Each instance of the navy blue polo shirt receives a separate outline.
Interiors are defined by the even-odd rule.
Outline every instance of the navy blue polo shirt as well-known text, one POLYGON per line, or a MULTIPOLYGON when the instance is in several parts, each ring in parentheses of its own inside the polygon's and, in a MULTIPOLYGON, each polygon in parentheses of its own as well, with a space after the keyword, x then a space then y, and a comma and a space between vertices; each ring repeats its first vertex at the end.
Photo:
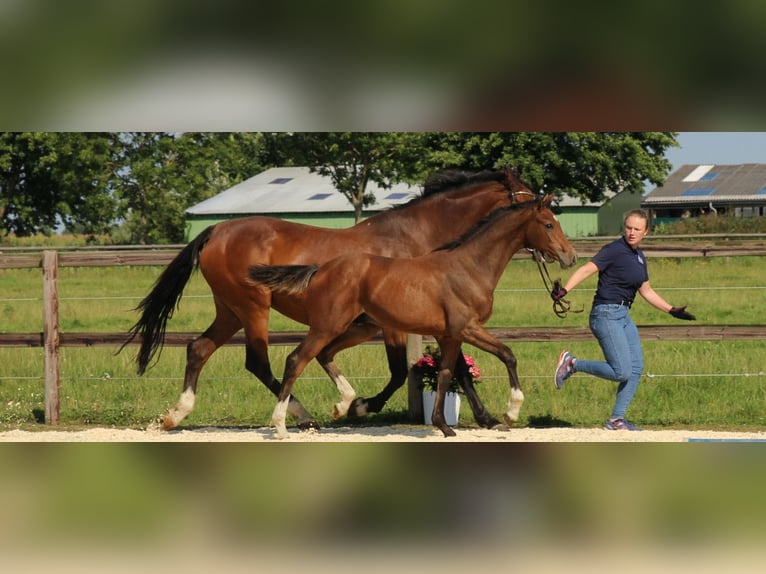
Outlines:
POLYGON ((597 290, 592 305, 605 304, 618 304, 622 302, 633 302, 637 291, 643 283, 649 279, 644 253, 639 249, 632 249, 623 236, 603 247, 591 260, 599 269, 597 290))

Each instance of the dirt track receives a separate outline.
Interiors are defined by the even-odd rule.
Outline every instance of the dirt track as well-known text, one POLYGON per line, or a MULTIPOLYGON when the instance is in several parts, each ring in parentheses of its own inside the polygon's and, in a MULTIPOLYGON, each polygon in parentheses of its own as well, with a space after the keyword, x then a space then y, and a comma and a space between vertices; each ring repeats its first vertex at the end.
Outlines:
MULTIPOLYGON (((385 442, 431 442, 450 443, 461 442, 506 443, 527 442, 550 443, 621 442, 687 442, 691 441, 720 442, 766 442, 766 432, 736 432, 669 430, 645 430, 640 432, 620 431, 606 431, 601 429, 531 428, 514 429, 509 432, 499 432, 480 429, 456 429, 457 437, 444 439, 439 431, 424 425, 398 425, 394 426, 346 427, 324 429, 319 432, 300 432, 289 428, 290 436, 283 442, 346 443, 385 442)), ((151 442, 174 443, 209 442, 279 442, 274 436, 274 430, 268 427, 238 430, 210 428, 166 432, 101 428, 96 428, 80 431, 53 430, 37 431, 23 431, 17 430, 0 432, 0 442, 151 442)))

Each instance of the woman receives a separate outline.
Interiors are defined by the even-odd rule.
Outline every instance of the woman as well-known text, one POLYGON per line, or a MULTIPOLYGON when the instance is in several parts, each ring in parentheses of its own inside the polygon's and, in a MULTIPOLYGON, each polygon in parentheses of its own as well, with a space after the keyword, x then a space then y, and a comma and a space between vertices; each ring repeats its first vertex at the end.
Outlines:
POLYGON ((686 307, 673 307, 654 290, 649 281, 645 257, 639 245, 648 232, 648 214, 645 210, 637 209, 629 212, 624 219, 624 236, 606 245, 590 260, 573 273, 563 288, 554 289, 550 296, 557 302, 583 281, 598 272, 598 283, 589 320, 589 327, 598 341, 604 355, 605 361, 578 359, 566 350, 560 353, 555 375, 556 388, 561 389, 568 378, 576 372, 587 373, 597 377, 617 382, 616 399, 612 413, 604 428, 608 430, 626 430, 637 431, 641 429, 625 419, 625 414, 637 389, 643 369, 643 354, 638 331, 629 313, 637 292, 652 306, 679 319, 695 320, 694 316, 686 311, 686 307))

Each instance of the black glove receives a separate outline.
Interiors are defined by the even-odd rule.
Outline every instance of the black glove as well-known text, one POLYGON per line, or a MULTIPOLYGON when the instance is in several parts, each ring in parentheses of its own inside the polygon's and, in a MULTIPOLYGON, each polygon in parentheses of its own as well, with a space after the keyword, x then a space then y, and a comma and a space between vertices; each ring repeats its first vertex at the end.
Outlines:
POLYGON ((550 294, 554 302, 558 302, 559 301, 566 296, 568 292, 566 288, 562 287, 559 280, 555 280, 553 286, 552 290, 550 294))
POLYGON ((696 318, 693 314, 686 312, 686 306, 681 307, 672 307, 669 312, 672 316, 678 319, 687 320, 696 320, 696 318))

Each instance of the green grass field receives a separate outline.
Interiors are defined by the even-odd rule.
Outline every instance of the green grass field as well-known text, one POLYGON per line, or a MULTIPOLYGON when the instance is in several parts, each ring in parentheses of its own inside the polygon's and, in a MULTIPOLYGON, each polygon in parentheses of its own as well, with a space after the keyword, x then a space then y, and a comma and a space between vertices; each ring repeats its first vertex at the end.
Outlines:
MULTIPOLYGON (((747 341, 644 341, 646 372, 629 412, 630 419, 648 428, 760 429, 766 424, 766 348, 761 340, 747 341)), ((115 356, 115 348, 62 348, 61 353, 61 424, 66 426, 105 425, 141 428, 178 400, 185 362, 185 349, 166 347, 158 363, 142 378, 135 375, 134 346, 115 356)), ((766 298, 762 257, 650 259, 650 273, 654 287, 674 305, 687 304, 702 325, 763 324, 766 298)), ((602 424, 612 407, 614 384, 579 374, 561 392, 553 389, 552 372, 562 343, 513 343, 526 400, 519 426, 594 426, 602 424)), ((136 319, 133 309, 163 270, 159 268, 113 268, 59 268, 60 318, 62 332, 126 332, 136 319)), ((231 345, 216 352, 201 374, 196 410, 182 423, 186 426, 259 426, 268 424, 276 399, 244 369, 244 349, 231 345)), ((495 311, 487 326, 586 326, 595 277, 569 296, 575 308, 583 306, 587 312, 560 319, 554 315, 537 270, 531 260, 512 261, 496 292, 495 311)), ((0 348, 0 428, 36 428, 44 410, 42 349, 0 348)), ((40 269, 0 270, 0 331, 8 333, 42 331, 42 282, 40 269)), ((388 381, 383 346, 371 344, 344 351, 337 359, 361 397, 373 395, 388 381)), ((213 305, 207 285, 199 274, 194 274, 168 331, 202 331, 213 319, 213 305)), ((329 414, 338 394, 335 388, 317 365, 312 364, 296 384, 295 393, 324 426, 333 424, 329 414)), ((508 395, 508 381, 501 364, 496 359, 470 347, 466 350, 477 358, 484 377, 478 392, 495 416, 503 412, 508 395)), ((398 391, 381 414, 370 417, 366 424, 403 423, 406 419, 406 389, 398 391)), ((631 311, 638 325, 677 324, 676 320, 653 309, 641 300, 631 311)), ((567 348, 580 357, 601 358, 596 341, 574 342, 567 348)), ((271 347, 274 373, 281 374, 289 347, 271 347)), ((274 313, 271 331, 292 330, 302 327, 274 313)), ((475 425, 466 401, 462 401, 461 426, 475 425)), ((570 272, 551 267, 551 275, 567 277, 570 272)))

